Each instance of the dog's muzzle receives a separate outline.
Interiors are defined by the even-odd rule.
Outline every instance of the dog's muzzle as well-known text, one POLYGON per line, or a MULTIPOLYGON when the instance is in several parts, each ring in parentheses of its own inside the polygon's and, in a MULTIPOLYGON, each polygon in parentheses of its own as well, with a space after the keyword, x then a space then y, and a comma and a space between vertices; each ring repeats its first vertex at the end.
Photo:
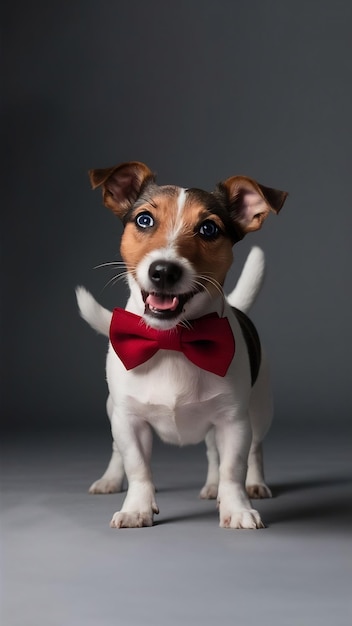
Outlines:
POLYGON ((142 290, 142 295, 145 306, 145 313, 161 319, 171 319, 180 315, 187 301, 190 300, 197 291, 193 291, 185 293, 178 293, 177 287, 182 281, 184 270, 179 264, 170 261, 160 260, 151 263, 148 272, 149 279, 155 288, 149 292, 142 290))

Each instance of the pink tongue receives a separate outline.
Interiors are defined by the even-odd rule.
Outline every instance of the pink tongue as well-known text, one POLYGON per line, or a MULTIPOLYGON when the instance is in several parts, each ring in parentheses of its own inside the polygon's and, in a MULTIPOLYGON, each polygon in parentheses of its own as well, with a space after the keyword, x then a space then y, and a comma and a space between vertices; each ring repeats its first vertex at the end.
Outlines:
POLYGON ((160 310, 169 310, 174 311, 177 307, 180 300, 176 297, 168 297, 160 296, 153 294, 149 294, 146 299, 146 303, 152 308, 160 310))

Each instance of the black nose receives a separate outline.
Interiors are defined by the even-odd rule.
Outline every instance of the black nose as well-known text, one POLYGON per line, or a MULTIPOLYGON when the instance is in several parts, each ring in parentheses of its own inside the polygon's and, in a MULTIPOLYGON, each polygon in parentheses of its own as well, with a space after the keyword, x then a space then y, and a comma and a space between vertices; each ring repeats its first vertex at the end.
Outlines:
POLYGON ((150 265, 149 270, 149 277, 152 282, 159 291, 165 291, 167 290, 172 291, 172 289, 175 285, 182 275, 182 268, 175 263, 166 261, 155 261, 150 265))

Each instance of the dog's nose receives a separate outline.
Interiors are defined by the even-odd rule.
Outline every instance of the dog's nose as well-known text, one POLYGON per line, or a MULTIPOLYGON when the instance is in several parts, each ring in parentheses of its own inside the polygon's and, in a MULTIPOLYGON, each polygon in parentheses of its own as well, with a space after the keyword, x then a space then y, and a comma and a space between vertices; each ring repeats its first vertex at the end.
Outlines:
POLYGON ((149 272, 149 277, 152 282, 158 290, 172 290, 172 289, 180 278, 182 274, 182 268, 177 264, 172 262, 166 261, 155 261, 150 265, 149 272))

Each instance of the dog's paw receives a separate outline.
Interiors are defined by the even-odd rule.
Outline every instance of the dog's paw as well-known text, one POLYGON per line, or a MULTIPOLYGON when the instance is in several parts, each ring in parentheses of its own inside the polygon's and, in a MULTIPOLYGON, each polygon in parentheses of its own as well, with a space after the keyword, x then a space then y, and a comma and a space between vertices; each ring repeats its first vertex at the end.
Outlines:
POLYGON ((89 494, 104 494, 117 493, 122 491, 122 483, 113 479, 101 478, 92 483, 89 489, 89 494))
POLYGON ((198 496, 202 499, 215 499, 217 498, 218 490, 218 485, 216 484, 205 484, 201 490, 198 496))
POLYGON ((114 514, 110 523, 110 528, 134 528, 149 527, 153 525, 153 511, 147 512, 138 511, 134 512, 125 512, 119 511, 114 514))
POLYGON ((262 521, 258 512, 253 509, 245 510, 233 512, 220 512, 220 528, 243 529, 259 529, 265 527, 262 521))
POLYGON ((256 499, 271 498, 272 496, 271 490, 269 488, 265 483, 258 483, 260 484, 246 485, 246 489, 248 496, 252 499, 256 499))

